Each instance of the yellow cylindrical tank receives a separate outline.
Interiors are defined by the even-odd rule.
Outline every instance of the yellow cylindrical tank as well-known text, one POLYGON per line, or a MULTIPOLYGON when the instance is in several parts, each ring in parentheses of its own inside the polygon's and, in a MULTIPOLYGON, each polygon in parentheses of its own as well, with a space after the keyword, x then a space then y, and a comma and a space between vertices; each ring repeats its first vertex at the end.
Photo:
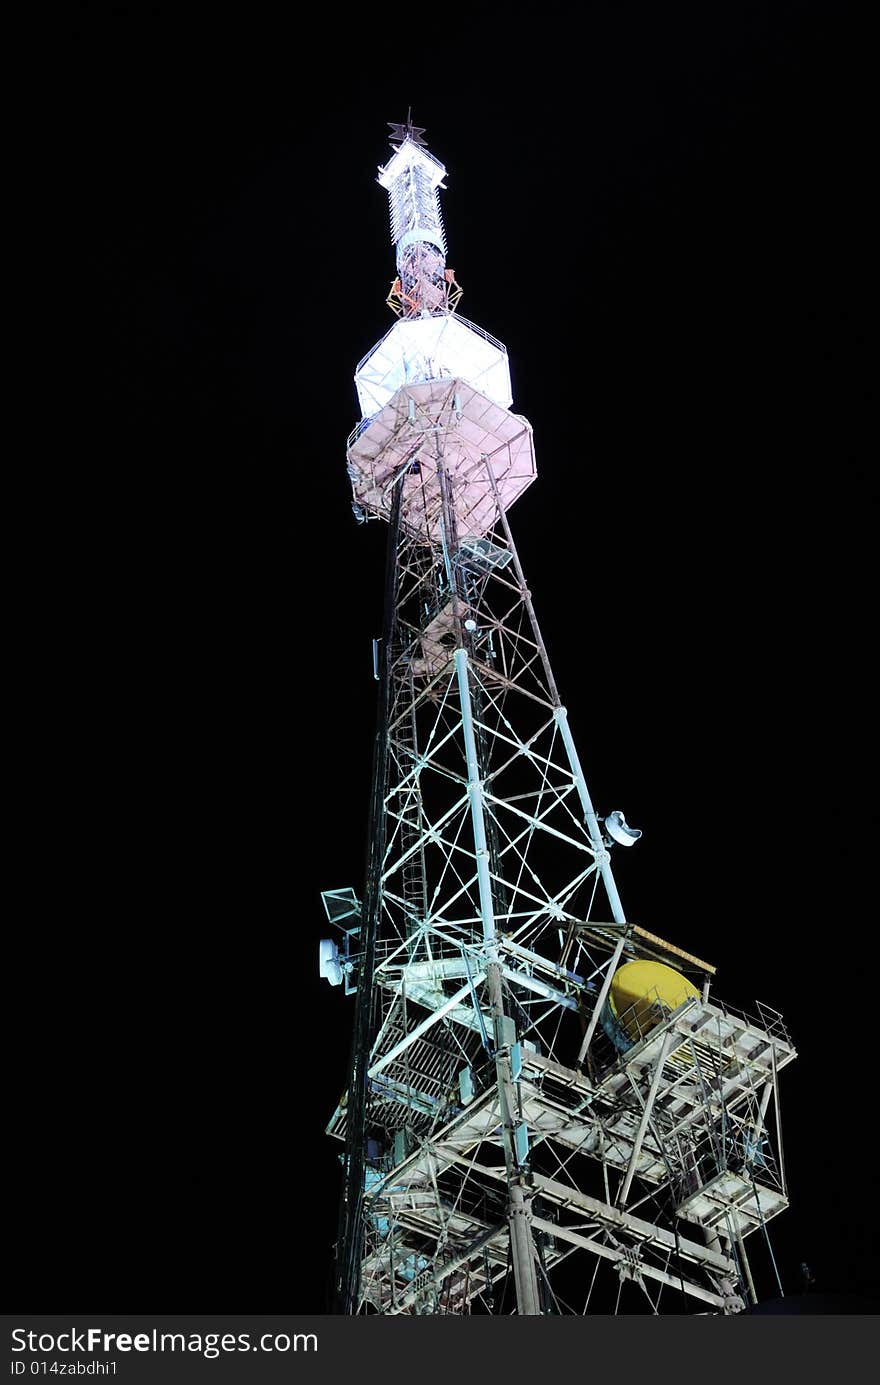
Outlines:
POLYGON ((615 972, 608 997, 608 1017, 621 1039, 637 1042, 662 1018, 663 1013, 676 1009, 688 996, 699 997, 700 992, 685 976, 666 964, 651 960, 637 959, 626 963, 615 972))

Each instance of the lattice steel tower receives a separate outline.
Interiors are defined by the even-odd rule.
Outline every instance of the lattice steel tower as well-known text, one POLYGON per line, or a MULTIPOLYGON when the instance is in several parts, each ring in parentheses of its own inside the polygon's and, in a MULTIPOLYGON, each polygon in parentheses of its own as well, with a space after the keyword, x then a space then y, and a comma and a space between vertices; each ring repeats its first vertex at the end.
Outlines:
POLYGON ((385 624, 376 659, 379 698, 366 881, 362 903, 351 889, 326 891, 324 908, 339 934, 321 945, 321 975, 356 996, 349 1086, 327 1129, 344 1142, 344 1183, 337 1252, 337 1308, 347 1313, 584 1313, 600 1273, 626 1312, 685 1311, 737 1313, 754 1293, 744 1241, 787 1205, 777 1090, 777 1073, 796 1055, 778 1014, 762 1006, 754 1020, 709 997, 713 967, 625 918, 612 871, 611 852, 631 846, 638 836, 618 811, 596 815, 507 520, 512 505, 537 476, 531 425, 513 411, 507 355, 503 345, 456 313, 460 290, 447 263, 438 193, 445 173, 411 122, 393 127, 394 154, 378 176, 389 195, 398 274, 388 299, 399 320, 356 369, 362 419, 347 442, 356 517, 388 522, 385 624))

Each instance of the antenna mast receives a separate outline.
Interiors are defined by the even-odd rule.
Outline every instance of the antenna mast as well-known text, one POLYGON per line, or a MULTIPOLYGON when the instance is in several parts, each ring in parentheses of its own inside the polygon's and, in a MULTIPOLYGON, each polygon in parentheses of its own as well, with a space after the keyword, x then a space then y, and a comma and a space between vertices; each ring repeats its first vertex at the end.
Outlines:
POLYGON ((394 152, 377 179, 388 193, 398 275, 388 298, 398 320, 357 367, 355 383, 363 417, 348 439, 347 462, 356 518, 388 523, 384 627, 375 668, 379 686, 366 881, 361 900, 351 888, 324 892, 325 910, 338 935, 321 943, 321 975, 356 998, 349 1085, 327 1129, 345 1145, 335 1293, 341 1313, 546 1313, 588 1312, 598 1270, 655 1307, 662 1292, 683 1296, 695 1311, 738 1312, 754 1292, 744 1240, 788 1205, 778 1123, 777 1074, 796 1054, 779 1016, 765 1007, 751 1018, 709 998, 714 967, 625 917, 610 860, 639 839, 619 810, 596 813, 509 525, 508 512, 536 477, 532 427, 513 406, 505 346, 455 311, 461 291, 448 267, 439 196, 446 174, 409 115, 390 134, 394 152))

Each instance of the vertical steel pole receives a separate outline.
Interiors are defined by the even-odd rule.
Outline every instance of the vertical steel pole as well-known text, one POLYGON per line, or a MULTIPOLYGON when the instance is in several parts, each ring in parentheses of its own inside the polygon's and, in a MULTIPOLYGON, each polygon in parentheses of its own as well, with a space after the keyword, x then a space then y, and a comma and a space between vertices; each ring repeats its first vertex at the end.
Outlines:
POLYGON ((482 786, 473 722, 468 675, 468 654, 460 647, 454 654, 460 700, 468 777, 468 790, 474 839, 480 911, 486 959, 486 984, 495 1023, 495 1051, 496 1076, 501 1112, 509 1199, 508 1214, 518 1311, 519 1315, 540 1315, 541 1311, 531 1224, 531 1203, 514 1144, 516 1089, 511 1070, 509 1048, 497 1041, 505 1014, 496 931, 482 786))
POLYGON ((337 1312, 352 1315, 358 1313, 364 1238, 363 1216, 369 1065, 373 1034, 375 953, 382 894, 382 865, 385 852, 386 830, 385 795, 388 759, 388 712, 390 692, 392 638, 396 621, 398 544, 400 528, 401 485, 394 491, 388 535, 384 623, 380 662, 380 683, 374 748, 369 840, 361 934, 362 953, 357 986, 348 1086, 348 1100, 343 1185, 340 1204, 335 1291, 337 1312))
POLYGON ((744 1272, 749 1297, 752 1304, 756 1305, 758 1301, 749 1261, 744 1242, 742 1237, 738 1235, 735 1239, 739 1257, 740 1263, 744 1272))
POLYGON ((566 708, 560 705, 556 709, 554 715, 561 734, 584 815, 585 823, 594 849, 596 862, 605 887, 613 917, 619 924, 624 924, 626 919, 611 869, 609 853, 604 844, 596 815, 568 723, 566 708))

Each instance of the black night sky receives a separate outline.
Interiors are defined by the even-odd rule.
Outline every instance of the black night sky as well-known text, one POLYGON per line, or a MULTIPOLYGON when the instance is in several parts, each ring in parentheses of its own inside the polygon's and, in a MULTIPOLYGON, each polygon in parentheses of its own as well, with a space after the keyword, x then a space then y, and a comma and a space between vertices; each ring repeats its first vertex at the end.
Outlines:
MULTIPOLYGON (((769 1228, 785 1291, 797 1294, 804 1260, 823 1295, 876 1292, 875 948, 871 555, 876 517, 868 469, 864 299, 868 265, 865 41, 845 4, 765 3, 552 5, 372 10, 359 25, 339 12, 181 19, 175 7, 72 6, 60 28, 68 63, 57 129, 64 166, 56 216, 76 244, 81 336, 68 366, 82 415, 61 502, 66 554, 40 611, 51 668, 39 882, 26 911, 28 965, 39 970, 38 1004, 24 998, 14 1082, 33 1110, 13 1131, 15 1306, 30 1311, 325 1312, 338 1190, 337 1146, 322 1134, 345 1082, 352 1002, 316 978, 322 888, 362 886, 375 699, 370 646, 381 625, 384 526, 353 522, 344 443, 358 417, 353 368, 393 321, 384 301, 394 270, 385 196, 374 175, 389 154, 385 123, 412 114, 450 173, 442 207, 464 315, 501 339, 510 351, 515 409, 533 422, 539 477, 510 517, 597 808, 621 807, 645 837, 615 868, 628 916, 718 965, 717 994, 748 1009, 756 997, 782 1010, 801 1056, 780 1080, 791 1209, 769 1228)), ((768 1257, 755 1247, 755 1270, 764 1296, 777 1294, 768 1257)))

